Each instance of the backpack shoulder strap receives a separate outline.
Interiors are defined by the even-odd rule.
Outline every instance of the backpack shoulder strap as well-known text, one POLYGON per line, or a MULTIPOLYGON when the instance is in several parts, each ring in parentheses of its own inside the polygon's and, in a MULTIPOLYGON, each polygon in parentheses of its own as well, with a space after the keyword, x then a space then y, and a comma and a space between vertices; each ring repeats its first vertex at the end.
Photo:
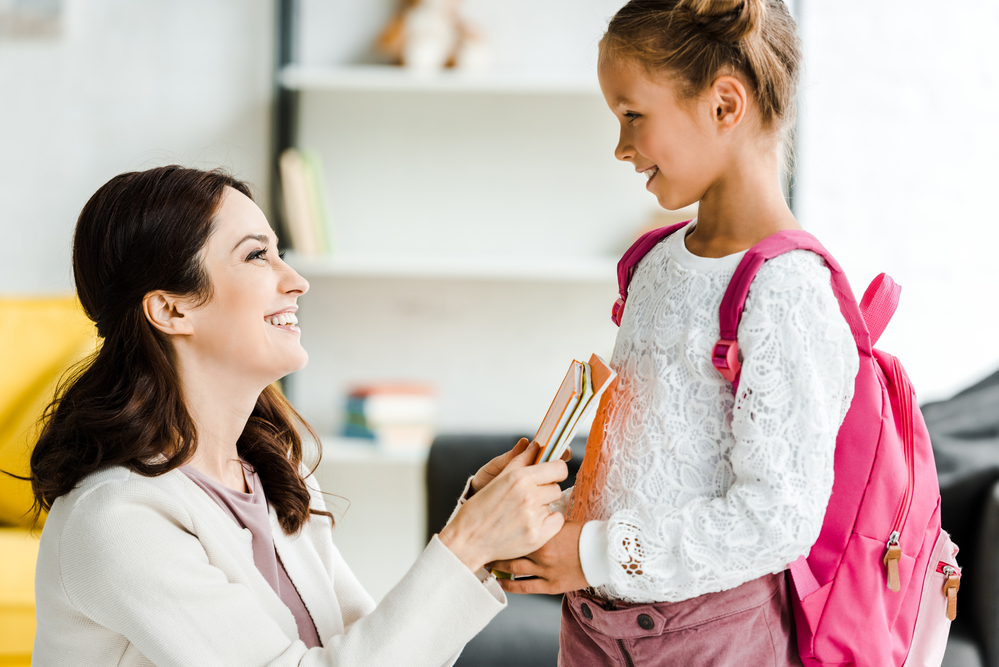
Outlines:
POLYGON ((839 303, 841 311, 851 330, 859 351, 870 355, 872 351, 871 336, 846 277, 838 263, 813 235, 801 230, 789 230, 775 233, 756 244, 746 252, 729 283, 719 309, 720 331, 721 338, 715 346, 712 361, 726 379, 737 385, 741 364, 738 357, 737 332, 752 281, 765 262, 787 252, 800 249, 814 252, 823 258, 831 274, 832 289, 839 303))
POLYGON ((627 250, 619 261, 617 267, 617 274, 620 298, 614 304, 612 311, 612 320, 618 327, 620 325, 628 290, 635 266, 654 247, 666 237, 687 225, 689 221, 655 229, 644 234, 627 250))

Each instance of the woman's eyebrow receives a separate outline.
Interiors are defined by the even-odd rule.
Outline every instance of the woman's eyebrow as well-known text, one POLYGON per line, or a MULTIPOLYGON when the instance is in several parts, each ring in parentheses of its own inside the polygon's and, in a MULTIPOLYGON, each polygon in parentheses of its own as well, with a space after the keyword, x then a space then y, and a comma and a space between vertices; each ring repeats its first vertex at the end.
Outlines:
POLYGON ((243 243, 248 240, 256 240, 262 243, 267 243, 271 241, 270 236, 265 234, 251 234, 244 237, 233 246, 232 251, 234 251, 243 243))

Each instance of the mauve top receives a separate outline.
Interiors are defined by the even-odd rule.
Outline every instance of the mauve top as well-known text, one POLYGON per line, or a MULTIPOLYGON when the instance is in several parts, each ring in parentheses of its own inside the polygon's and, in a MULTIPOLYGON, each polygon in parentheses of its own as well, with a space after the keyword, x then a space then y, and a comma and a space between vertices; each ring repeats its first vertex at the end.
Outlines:
POLYGON ((275 592, 290 610, 295 618, 300 639, 310 648, 321 646, 314 623, 297 590, 288 575, 276 552, 272 536, 267 503, 263 488, 254 469, 244 461, 244 476, 251 493, 244 493, 228 488, 188 465, 179 468, 183 473, 202 489, 242 528, 247 528, 251 531, 253 556, 256 567, 275 592))

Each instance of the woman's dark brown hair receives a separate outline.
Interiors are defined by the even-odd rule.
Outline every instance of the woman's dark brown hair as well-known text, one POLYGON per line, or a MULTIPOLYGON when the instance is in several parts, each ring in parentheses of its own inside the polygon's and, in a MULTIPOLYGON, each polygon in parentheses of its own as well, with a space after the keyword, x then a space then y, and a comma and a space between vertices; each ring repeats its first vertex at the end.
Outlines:
MULTIPOLYGON (((186 407, 179 378, 172 362, 172 345, 144 318, 142 298, 153 290, 194 297, 203 304, 212 298, 212 287, 202 263, 203 250, 215 227, 215 217, 227 187, 251 197, 249 186, 222 172, 168 166, 118 175, 99 189, 85 205, 78 220, 74 237, 73 268, 78 295, 85 312, 96 325, 100 341, 97 353, 65 380, 45 413, 42 432, 31 456, 31 477, 36 514, 49 509, 56 499, 70 492, 86 475, 109 466, 123 465, 144 476, 158 476, 181 466, 190 459, 197 445, 197 429, 186 407)), ((276 388, 264 389, 236 445, 240 456, 255 468, 285 532, 296 533, 313 514, 333 515, 309 508, 310 494, 299 471, 302 458, 301 427, 315 439, 315 435, 276 388)))

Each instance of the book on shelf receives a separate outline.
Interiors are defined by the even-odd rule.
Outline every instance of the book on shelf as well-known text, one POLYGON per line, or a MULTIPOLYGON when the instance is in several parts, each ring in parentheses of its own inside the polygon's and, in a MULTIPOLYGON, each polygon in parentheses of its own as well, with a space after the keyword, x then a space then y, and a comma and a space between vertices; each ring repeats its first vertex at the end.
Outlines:
POLYGON ((281 154, 279 162, 282 190, 282 206, 292 248, 303 255, 312 256, 327 254, 333 250, 329 221, 328 203, 320 158, 315 152, 289 148, 281 154))
POLYGON ((346 401, 346 411, 342 433, 343 437, 364 439, 390 450, 408 450, 429 448, 434 436, 437 411, 436 391, 430 385, 414 383, 377 383, 357 386, 349 390, 346 401))

